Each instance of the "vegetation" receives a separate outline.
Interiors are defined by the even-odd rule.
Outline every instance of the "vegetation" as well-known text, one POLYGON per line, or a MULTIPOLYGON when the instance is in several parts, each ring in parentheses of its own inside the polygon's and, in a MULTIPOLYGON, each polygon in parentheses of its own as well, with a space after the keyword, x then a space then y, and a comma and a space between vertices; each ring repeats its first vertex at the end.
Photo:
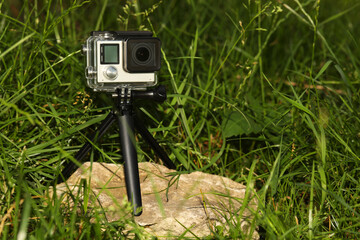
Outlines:
MULTIPOLYGON (((143 230, 127 218, 110 223, 99 213, 88 211, 84 205, 79 210, 67 211, 58 199, 49 200, 48 189, 66 161, 72 161, 74 154, 111 108, 113 101, 105 94, 96 94, 86 87, 83 58, 80 53, 81 45, 93 30, 150 30, 162 40, 163 59, 159 79, 167 88, 169 98, 164 104, 140 103, 141 109, 151 131, 162 144, 181 172, 198 170, 229 177, 235 181, 246 184, 249 192, 256 191, 259 206, 252 223, 263 239, 355 239, 360 237, 359 181, 360 177, 360 117, 357 110, 359 106, 360 56, 359 2, 355 0, 280 0, 265 1, 235 0, 219 1, 215 0, 111 1, 58 0, 12 1, 1 0, 0 6, 0 238, 5 239, 50 239, 125 238, 124 226, 130 224, 138 238, 144 238, 143 230)), ((101 141, 89 160, 121 163, 121 155, 116 128, 101 141)), ((159 161, 140 138, 138 144, 140 161, 159 161)), ((228 233, 214 232, 212 238, 248 238, 234 225, 228 233)))

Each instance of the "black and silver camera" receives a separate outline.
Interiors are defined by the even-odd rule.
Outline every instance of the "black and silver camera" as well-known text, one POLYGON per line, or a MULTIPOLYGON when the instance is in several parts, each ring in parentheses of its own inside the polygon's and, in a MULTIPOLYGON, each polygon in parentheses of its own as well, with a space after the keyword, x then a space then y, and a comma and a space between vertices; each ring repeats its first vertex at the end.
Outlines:
POLYGON ((160 70, 161 43, 159 39, 152 36, 152 32, 142 31, 93 31, 83 47, 83 51, 86 56, 86 68, 85 72, 88 86, 95 91, 115 92, 119 88, 125 88, 137 90, 145 89, 146 87, 153 86, 157 83, 157 79, 156 72, 160 70))

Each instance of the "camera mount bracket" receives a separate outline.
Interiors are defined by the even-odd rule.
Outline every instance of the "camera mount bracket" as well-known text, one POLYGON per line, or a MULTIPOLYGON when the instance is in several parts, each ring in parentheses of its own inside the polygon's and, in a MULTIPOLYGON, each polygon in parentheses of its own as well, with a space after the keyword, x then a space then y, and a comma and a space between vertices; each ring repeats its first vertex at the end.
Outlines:
MULTIPOLYGON (((116 106, 115 110, 111 111, 103 121, 97 130, 76 154, 75 158, 80 164, 92 148, 93 144, 100 140, 109 128, 116 120, 118 121, 120 141, 124 163, 124 171, 126 186, 128 200, 132 203, 134 216, 139 216, 142 212, 141 208, 142 206, 140 184, 137 158, 135 134, 135 129, 139 132, 145 141, 151 146, 154 151, 162 160, 165 166, 171 169, 176 169, 175 164, 171 161, 166 153, 146 128, 139 120, 133 110, 133 99, 147 99, 159 102, 162 102, 166 100, 166 91, 164 86, 161 85, 154 89, 145 91, 134 91, 128 88, 118 88, 116 92, 117 93, 115 105, 116 106)), ((59 183, 70 177, 70 176, 76 169, 77 165, 73 162, 69 162, 55 181, 59 183)))

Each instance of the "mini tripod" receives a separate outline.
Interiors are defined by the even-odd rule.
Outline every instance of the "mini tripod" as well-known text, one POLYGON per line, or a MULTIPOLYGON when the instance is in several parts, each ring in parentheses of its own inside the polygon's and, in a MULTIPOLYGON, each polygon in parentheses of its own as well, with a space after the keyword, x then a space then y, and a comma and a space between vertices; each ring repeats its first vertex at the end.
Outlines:
MULTIPOLYGON (((127 194, 128 200, 133 204, 133 212, 135 216, 139 216, 142 212, 139 210, 142 206, 139 176, 137 156, 134 131, 135 127, 141 135, 148 143, 168 168, 175 169, 176 167, 164 151, 146 128, 137 119, 133 109, 132 101, 135 99, 147 99, 162 102, 166 100, 166 92, 165 87, 160 85, 160 86, 154 89, 145 91, 131 91, 131 89, 125 88, 118 88, 116 94, 116 109, 110 112, 93 135, 89 138, 89 142, 85 143, 75 156, 75 160, 82 163, 83 159, 92 148, 92 144, 90 142, 96 142, 103 136, 111 125, 117 120, 119 127, 119 131, 122 154, 124 162, 124 170, 127 194)), ((72 162, 70 162, 58 177, 57 182, 61 182, 63 179, 67 179, 76 169, 76 165, 72 162)))

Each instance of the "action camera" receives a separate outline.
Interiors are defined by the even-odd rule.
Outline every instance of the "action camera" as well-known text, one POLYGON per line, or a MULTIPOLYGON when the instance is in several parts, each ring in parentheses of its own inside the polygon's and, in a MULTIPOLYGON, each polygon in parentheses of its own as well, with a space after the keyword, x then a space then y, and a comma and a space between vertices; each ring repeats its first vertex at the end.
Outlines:
POLYGON ((123 88, 138 90, 146 89, 147 87, 156 85, 157 81, 157 77, 156 73, 160 70, 161 64, 161 42, 157 37, 152 37, 152 33, 147 31, 93 31, 83 47, 83 52, 86 57, 86 65, 85 74, 88 86, 95 91, 116 92, 116 89, 123 88))

